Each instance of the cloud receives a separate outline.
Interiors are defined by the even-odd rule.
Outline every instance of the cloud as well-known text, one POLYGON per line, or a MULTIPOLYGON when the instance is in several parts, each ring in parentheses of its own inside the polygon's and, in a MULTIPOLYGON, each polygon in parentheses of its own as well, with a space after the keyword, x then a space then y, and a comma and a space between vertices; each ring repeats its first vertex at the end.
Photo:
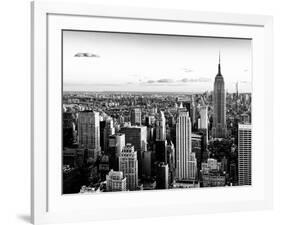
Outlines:
POLYGON ((155 82, 159 83, 171 83, 175 82, 171 79, 169 79, 163 78, 165 79, 160 79, 155 82))
POLYGON ((175 80, 164 78, 157 80, 149 80, 144 83, 152 84, 155 83, 155 84, 159 83, 157 84, 173 83, 174 81, 175 80))
POLYGON ((99 58, 100 56, 96 54, 90 53, 77 53, 73 56, 76 57, 94 57, 99 58))
POLYGON ((196 82, 203 82, 201 83, 205 82, 209 82, 212 80, 209 78, 203 77, 201 77, 197 78, 184 78, 178 81, 183 83, 196 82))
POLYGON ((206 83, 211 82, 211 79, 209 78, 204 77, 200 77, 198 78, 185 78, 176 81, 172 79, 164 78, 157 80, 148 80, 143 84, 157 84, 161 85, 169 84, 173 84, 177 85, 187 83, 191 83, 195 82, 206 83))

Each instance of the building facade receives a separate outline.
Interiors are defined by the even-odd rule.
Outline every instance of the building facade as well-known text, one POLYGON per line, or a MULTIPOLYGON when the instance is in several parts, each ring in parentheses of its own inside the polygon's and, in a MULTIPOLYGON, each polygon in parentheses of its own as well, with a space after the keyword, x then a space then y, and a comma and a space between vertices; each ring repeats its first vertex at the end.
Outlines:
POLYGON ((238 124, 238 185, 251 185, 251 174, 252 146, 252 129, 251 124, 238 124))
POLYGON ((114 134, 115 134, 115 129, 113 125, 113 119, 110 117, 108 117, 105 122, 105 126, 104 131, 103 140, 104 152, 107 153, 108 153, 109 147, 109 137, 114 134))
POLYGON ((89 151, 89 157, 93 157, 95 161, 100 152, 100 135, 99 118, 99 114, 98 112, 90 111, 83 111, 78 113, 78 137, 79 147, 81 148, 88 149, 89 151))
POLYGON ((169 185, 168 180, 169 182, 169 168, 168 164, 167 164, 163 162, 162 162, 157 165, 157 176, 156 185, 157 189, 168 189, 169 185))
POLYGON ((166 139, 166 121, 163 111, 160 111, 157 119, 156 120, 156 141, 165 141, 166 139))
POLYGON ((141 109, 139 108, 134 108, 133 110, 132 108, 131 115, 131 123, 132 125, 136 125, 140 126, 141 124, 142 117, 141 116, 141 109))
POLYGON ((198 126, 198 129, 203 129, 208 130, 208 106, 201 106, 199 110, 200 118, 200 122, 198 126))
POLYGON ((185 111, 179 111, 178 114, 176 126, 176 179, 179 180, 187 180, 189 179, 188 166, 189 157, 192 149, 191 148, 191 123, 189 115, 189 113, 185 111))
POLYGON ((222 163, 217 161, 216 159, 210 158, 207 161, 207 162, 201 164, 201 173, 202 187, 210 187, 225 186, 226 184, 226 178, 225 174, 222 170, 222 163))
POLYGON ((107 176, 106 177, 106 190, 109 191, 113 192, 116 191, 126 191, 126 177, 123 176, 123 172, 121 171, 116 171, 110 170, 107 176))
POLYGON ((138 185, 138 164, 137 153, 135 150, 133 145, 128 143, 127 143, 125 147, 122 150, 119 157, 119 170, 122 171, 127 180, 127 189, 132 191, 137 189, 138 185))
POLYGON ((131 143, 134 147, 136 151, 146 151, 147 149, 147 130, 145 126, 127 126, 129 127, 125 127, 121 128, 120 132, 124 134, 125 134, 125 142, 127 143, 131 143))

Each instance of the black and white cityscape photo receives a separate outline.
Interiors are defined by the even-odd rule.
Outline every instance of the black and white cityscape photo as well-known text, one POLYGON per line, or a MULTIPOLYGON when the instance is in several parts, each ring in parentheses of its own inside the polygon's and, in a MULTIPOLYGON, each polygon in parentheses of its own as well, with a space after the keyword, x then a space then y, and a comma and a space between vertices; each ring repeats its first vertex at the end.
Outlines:
POLYGON ((62 152, 63 194, 99 194, 103 192, 124 192, 167 189, 182 189, 212 187, 225 187, 251 185, 251 156, 252 148, 251 105, 252 99, 251 40, 245 39, 215 38, 165 35, 63 30, 62 35, 63 92, 62 101, 62 152))

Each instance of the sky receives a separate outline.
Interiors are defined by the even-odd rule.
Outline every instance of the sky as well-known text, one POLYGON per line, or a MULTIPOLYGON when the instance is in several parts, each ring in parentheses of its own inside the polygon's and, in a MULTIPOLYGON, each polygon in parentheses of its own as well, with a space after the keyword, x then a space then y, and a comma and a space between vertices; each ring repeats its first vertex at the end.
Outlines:
POLYGON ((75 31, 63 31, 63 87, 64 91, 127 91, 158 92, 203 92, 213 90, 213 83, 218 70, 218 66, 219 52, 221 56, 221 69, 225 83, 225 87, 228 92, 235 92, 235 83, 238 82, 239 92, 251 92, 251 40, 243 39, 215 38, 182 36, 157 35, 145 34, 93 32, 75 31))

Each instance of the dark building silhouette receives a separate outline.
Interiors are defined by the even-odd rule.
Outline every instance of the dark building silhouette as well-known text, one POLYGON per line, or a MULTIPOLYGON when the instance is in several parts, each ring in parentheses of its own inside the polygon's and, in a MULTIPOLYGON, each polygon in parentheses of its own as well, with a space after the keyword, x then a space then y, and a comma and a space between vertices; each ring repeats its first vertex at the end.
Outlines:
POLYGON ((214 107, 214 112, 212 128, 212 136, 215 138, 222 138, 226 137, 227 133, 226 124, 226 99, 224 81, 223 77, 221 73, 220 57, 219 56, 218 73, 215 78, 214 87, 213 99, 214 107))

